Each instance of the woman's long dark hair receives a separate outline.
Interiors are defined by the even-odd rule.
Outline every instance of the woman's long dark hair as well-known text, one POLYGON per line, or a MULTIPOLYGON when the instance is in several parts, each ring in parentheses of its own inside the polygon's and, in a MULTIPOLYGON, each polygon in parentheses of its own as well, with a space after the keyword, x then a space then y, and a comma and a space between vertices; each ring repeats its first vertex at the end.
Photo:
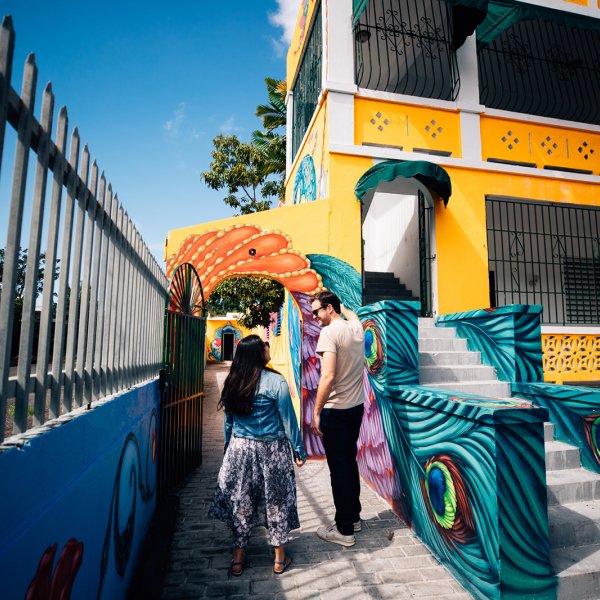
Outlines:
POLYGON ((242 339, 238 344, 229 374, 226 378, 219 403, 218 408, 234 414, 247 415, 251 412, 252 402, 262 371, 265 367, 265 348, 263 340, 257 335, 249 335, 242 339))

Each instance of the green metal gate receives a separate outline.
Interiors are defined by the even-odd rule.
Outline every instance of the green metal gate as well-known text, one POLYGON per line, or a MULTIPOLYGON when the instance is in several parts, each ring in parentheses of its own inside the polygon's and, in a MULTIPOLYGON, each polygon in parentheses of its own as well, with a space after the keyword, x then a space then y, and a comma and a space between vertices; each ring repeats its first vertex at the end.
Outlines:
POLYGON ((170 285, 165 315, 165 331, 163 355, 163 367, 160 380, 161 394, 161 409, 158 480, 158 493, 161 498, 173 487, 180 483, 188 473, 200 464, 202 459, 202 414, 206 320, 204 312, 204 300, 200 280, 192 265, 185 263, 175 269, 170 285))

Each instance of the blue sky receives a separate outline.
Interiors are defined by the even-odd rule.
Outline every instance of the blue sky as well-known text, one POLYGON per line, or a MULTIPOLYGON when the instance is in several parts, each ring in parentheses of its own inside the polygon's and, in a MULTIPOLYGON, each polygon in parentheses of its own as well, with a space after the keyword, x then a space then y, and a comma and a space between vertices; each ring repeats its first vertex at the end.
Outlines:
MULTIPOLYGON (((20 91, 23 64, 28 54, 34 51, 38 68, 38 88, 36 107, 38 118, 41 93, 47 81, 52 81, 56 107, 68 106, 70 130, 77 125, 82 143, 86 143, 153 252, 162 263, 162 250, 167 230, 231 216, 234 212, 222 202, 223 193, 210 190, 199 179, 199 173, 208 168, 213 137, 220 133, 233 133, 246 140, 261 123, 255 116, 255 105, 266 101, 264 77, 285 77, 285 52, 300 0, 211 1, 191 0, 173 2, 117 0, 90 2, 83 0, 1 0, 2 14, 12 14, 16 40, 12 85, 20 91)), ((0 205, 6 206, 13 150, 7 143, 0 187, 0 205)), ((4 247, 5 227, 0 227, 0 245, 4 247)), ((26 242, 26 226, 21 239, 26 242)), ((0 221, 7 217, 0 211, 0 221)))

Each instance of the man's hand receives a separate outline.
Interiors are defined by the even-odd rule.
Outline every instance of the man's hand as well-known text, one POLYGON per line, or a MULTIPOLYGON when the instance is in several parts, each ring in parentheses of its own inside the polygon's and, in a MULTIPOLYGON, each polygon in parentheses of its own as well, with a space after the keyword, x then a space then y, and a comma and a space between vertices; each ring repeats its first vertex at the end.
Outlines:
POLYGON ((314 411, 313 416, 311 423, 311 429, 314 434, 318 436, 322 436, 322 433, 320 429, 320 414, 315 412, 314 411))
POLYGON ((298 467, 302 467, 305 464, 306 460, 303 460, 297 457, 295 459, 295 463, 298 467))

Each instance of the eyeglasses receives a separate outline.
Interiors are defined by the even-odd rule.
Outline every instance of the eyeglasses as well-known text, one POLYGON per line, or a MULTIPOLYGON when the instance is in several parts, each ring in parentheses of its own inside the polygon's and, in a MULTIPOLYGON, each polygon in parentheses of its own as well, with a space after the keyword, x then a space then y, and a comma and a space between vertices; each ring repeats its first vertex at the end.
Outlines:
POLYGON ((312 310, 312 313, 313 317, 317 317, 320 310, 327 308, 324 306, 322 306, 316 309, 312 310))

